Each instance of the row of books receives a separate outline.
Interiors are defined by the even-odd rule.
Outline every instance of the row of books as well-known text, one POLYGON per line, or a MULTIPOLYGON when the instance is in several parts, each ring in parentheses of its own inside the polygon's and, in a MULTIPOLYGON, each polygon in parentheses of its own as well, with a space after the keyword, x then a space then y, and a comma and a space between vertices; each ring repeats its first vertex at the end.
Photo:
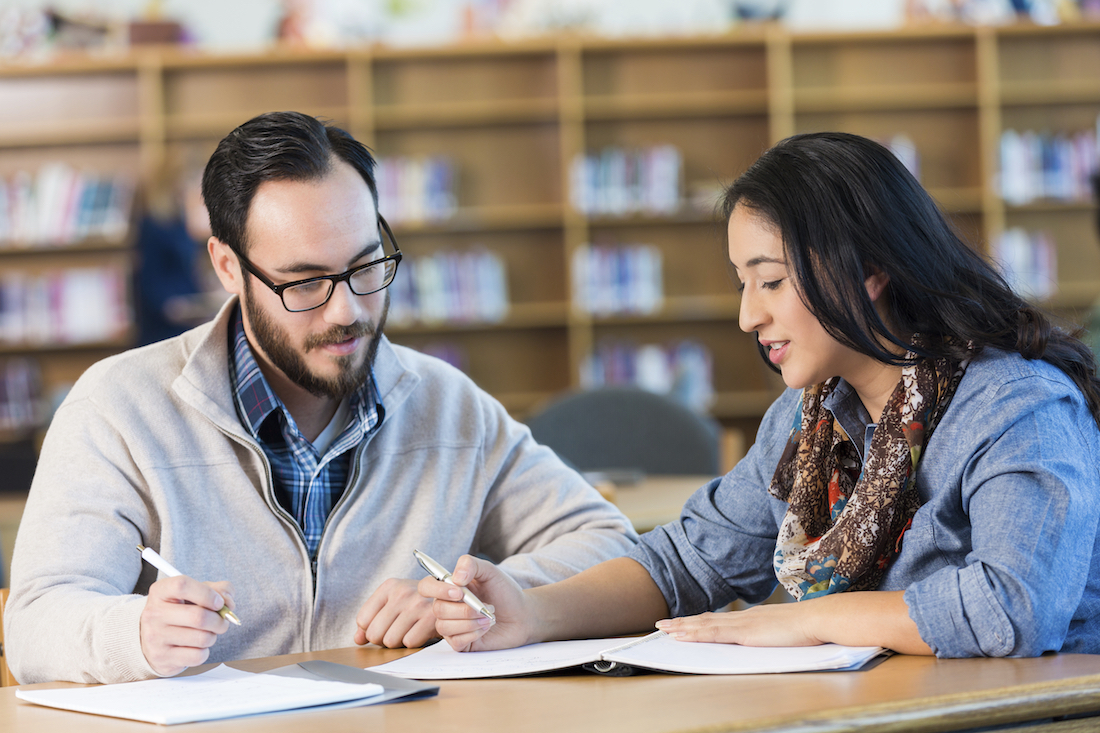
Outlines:
POLYGON ((129 230, 135 187, 133 177, 123 173, 106 174, 79 170, 64 162, 53 162, 42 166, 36 173, 20 171, 0 181, 0 248, 54 246, 70 244, 91 238, 121 240, 129 230))
POLYGON ((639 344, 630 341, 604 340, 599 343, 594 351, 585 358, 581 366, 581 386, 588 389, 609 385, 630 385, 668 396, 696 412, 706 413, 713 399, 712 355, 705 345, 689 339, 668 344, 639 344))
POLYGON ((126 293, 125 275, 119 267, 100 266, 64 269, 35 274, 8 271, 0 276, 0 343, 27 345, 96 343, 116 339, 126 332, 131 322, 126 293))
POLYGON ((1001 267, 1002 273, 1008 282, 1019 295, 1030 300, 1044 300, 1054 295, 1057 288, 1057 251, 1053 239, 1046 232, 1029 232, 1019 226, 1004 231, 994 242, 993 253, 1001 267))
POLYGON ((391 157, 378 159, 375 175, 379 197, 379 211, 392 224, 407 222, 440 221, 453 216, 457 207, 455 191, 455 167, 451 159, 442 156, 420 157, 391 157))
POLYGON ((43 421, 43 403, 40 371, 36 362, 25 358, 11 358, 0 361, 0 430, 11 431, 20 431, 39 427, 43 421))
POLYGON ((505 264, 500 257, 485 249, 475 248, 461 252, 441 251, 429 256, 408 257, 403 260, 389 289, 390 303, 389 319, 394 324, 453 322, 499 322, 507 316, 509 308, 508 284, 505 264))
POLYGON ((574 253, 572 270, 574 303, 585 312, 599 315, 617 313, 652 313, 660 309, 663 300, 662 255, 661 250, 652 245, 635 244, 631 245, 587 245, 577 248, 574 253))
POLYGON ((897 157, 911 174, 919 181, 921 177, 920 168, 920 158, 914 141, 904 133, 898 133, 888 138, 879 141, 885 146, 897 157))
POLYGON ((1066 133, 1006 130, 1002 133, 1000 141, 1000 188, 1002 197, 1009 205, 1020 205, 1043 199, 1059 201, 1089 201, 1092 196, 1090 177, 1100 166, 1100 153, 1097 142, 1100 131, 1100 115, 1095 129, 1066 133))
POLYGON ((571 204, 577 211, 589 215, 623 216, 633 214, 672 214, 680 208, 683 188, 683 162, 681 152, 674 146, 668 144, 638 149, 610 146, 597 153, 579 155, 571 162, 570 179, 571 204))

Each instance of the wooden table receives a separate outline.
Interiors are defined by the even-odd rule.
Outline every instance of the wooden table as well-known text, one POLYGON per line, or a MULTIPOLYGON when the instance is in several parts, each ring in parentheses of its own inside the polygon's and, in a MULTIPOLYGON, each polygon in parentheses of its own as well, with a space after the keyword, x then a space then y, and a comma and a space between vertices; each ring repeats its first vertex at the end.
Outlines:
MULTIPOLYGON (((932 658, 896 656, 867 671, 736 676, 645 675, 618 679, 586 673, 506 679, 442 681, 437 698, 330 712, 306 712, 174 726, 169 731, 238 732, 322 731, 326 733, 384 731, 403 733, 578 733, 585 731, 641 733, 747 731, 794 731, 808 733, 843 731, 942 732, 997 725, 1004 726, 1065 715, 1100 712, 1100 655, 1058 655, 1035 659, 936 660, 932 658)), ((15 699, 15 687, 0 689, 0 733, 135 731, 165 730, 152 725, 37 707, 15 699)), ((408 652, 370 648, 344 649, 237 662, 231 666, 258 672, 308 659, 323 659, 360 667, 383 663, 408 652)), ((1059 722, 1038 728, 1028 727, 1025 733, 1083 731, 1100 729, 1100 720, 1059 722)), ((48 683, 32 687, 58 687, 61 683, 48 683)))

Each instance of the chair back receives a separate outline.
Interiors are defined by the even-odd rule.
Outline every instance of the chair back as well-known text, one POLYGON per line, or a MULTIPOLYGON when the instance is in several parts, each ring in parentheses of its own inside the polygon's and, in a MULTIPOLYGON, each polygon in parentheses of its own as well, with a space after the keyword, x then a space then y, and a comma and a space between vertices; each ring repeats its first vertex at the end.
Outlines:
POLYGON ((647 474, 686 475, 719 475, 719 425, 711 419, 697 414, 669 398, 633 387, 606 387, 593 390, 576 392, 554 400, 526 421, 537 441, 550 447, 564 460, 580 471, 640 471, 647 474))

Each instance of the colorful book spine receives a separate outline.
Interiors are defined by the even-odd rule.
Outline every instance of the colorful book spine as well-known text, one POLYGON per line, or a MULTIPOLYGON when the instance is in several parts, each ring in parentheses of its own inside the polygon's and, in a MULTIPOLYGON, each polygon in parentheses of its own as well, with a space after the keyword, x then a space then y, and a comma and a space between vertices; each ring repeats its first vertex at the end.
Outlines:
POLYGON ((0 361, 0 430, 11 431, 19 431, 36 428, 43 424, 45 413, 42 392, 40 371, 36 361, 24 358, 10 358, 0 361))
POLYGON ((1056 293, 1058 280, 1057 265, 1057 251, 1053 239, 1046 232, 1029 232, 1019 227, 1013 227, 1002 233, 994 243, 993 253, 1007 282, 1023 298, 1040 301, 1048 299, 1056 293))
POLYGON ((457 199, 455 193, 455 167, 451 160, 441 155, 423 158, 395 157, 379 159, 375 171, 379 197, 379 211, 391 224, 439 221, 452 217, 457 209, 457 199))
POLYGON ((127 299, 125 274, 116 266, 103 266, 62 269, 36 274, 14 271, 6 272, 0 280, 0 342, 21 345, 72 344, 109 342, 124 334, 132 322, 127 299))
POLYGON ((581 311, 596 315, 629 314, 651 314, 659 311, 663 303, 663 261, 660 249, 652 245, 634 244, 630 245, 586 245, 576 249, 573 256, 572 271, 574 305, 581 311))
POLYGON ((397 324, 453 322, 451 323, 501 322, 509 312, 508 283, 506 265, 499 256, 482 247, 459 252, 442 251, 431 255, 405 258, 390 287, 390 322, 397 324))
POLYGON ((689 339, 668 344, 638 344, 630 341, 606 340, 600 342, 594 351, 584 359, 581 370, 581 386, 587 389, 616 385, 630 385, 668 396, 696 412, 706 413, 714 397, 712 355, 705 345, 689 339))
POLYGON ((598 153, 579 155, 572 161, 570 169, 570 201, 574 209, 587 215, 610 216, 625 216, 637 214, 658 215, 672 215, 681 208, 683 196, 683 162, 681 152, 674 145, 659 145, 640 149, 629 149, 613 146, 605 148, 598 153))
POLYGON ((1082 130, 1070 133, 1026 130, 1021 132, 1011 129, 1003 131, 1000 141, 1000 159, 999 186, 1003 200, 1010 205, 1024 205, 1036 201, 1086 202, 1092 197, 1090 177, 1100 166, 1100 151, 1097 141, 1100 130, 1100 115, 1094 129, 1082 130))
POLYGON ((0 181, 0 248, 33 248, 71 245, 88 239, 123 240, 129 231, 134 197, 135 184, 131 176, 125 173, 105 174, 78 170, 63 162, 52 162, 44 165, 34 173, 20 171, 0 181))

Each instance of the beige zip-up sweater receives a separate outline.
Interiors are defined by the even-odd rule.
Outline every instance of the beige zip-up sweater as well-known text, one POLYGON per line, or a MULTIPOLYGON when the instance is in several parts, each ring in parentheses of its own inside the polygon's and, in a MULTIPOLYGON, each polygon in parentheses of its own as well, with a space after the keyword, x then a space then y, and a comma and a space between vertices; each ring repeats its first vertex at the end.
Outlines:
POLYGON ((357 610, 384 579, 424 577, 411 552, 416 547, 448 566, 468 551, 496 560, 525 587, 555 581, 630 550, 637 538, 626 519, 467 377, 441 361, 382 340, 373 370, 386 417, 374 435, 355 451, 346 492, 333 509, 319 545, 316 590, 300 529, 274 499, 269 462, 236 415, 229 379, 228 319, 236 302, 230 301, 214 321, 173 339, 108 358, 86 371, 58 410, 49 429, 19 531, 12 563, 11 593, 5 617, 5 645, 11 670, 22 684, 43 681, 117 682, 155 676, 140 649, 139 616, 157 571, 141 561, 136 544, 151 546, 184 573, 202 580, 231 580, 241 625, 223 634, 211 650, 211 662, 351 646, 357 610))

